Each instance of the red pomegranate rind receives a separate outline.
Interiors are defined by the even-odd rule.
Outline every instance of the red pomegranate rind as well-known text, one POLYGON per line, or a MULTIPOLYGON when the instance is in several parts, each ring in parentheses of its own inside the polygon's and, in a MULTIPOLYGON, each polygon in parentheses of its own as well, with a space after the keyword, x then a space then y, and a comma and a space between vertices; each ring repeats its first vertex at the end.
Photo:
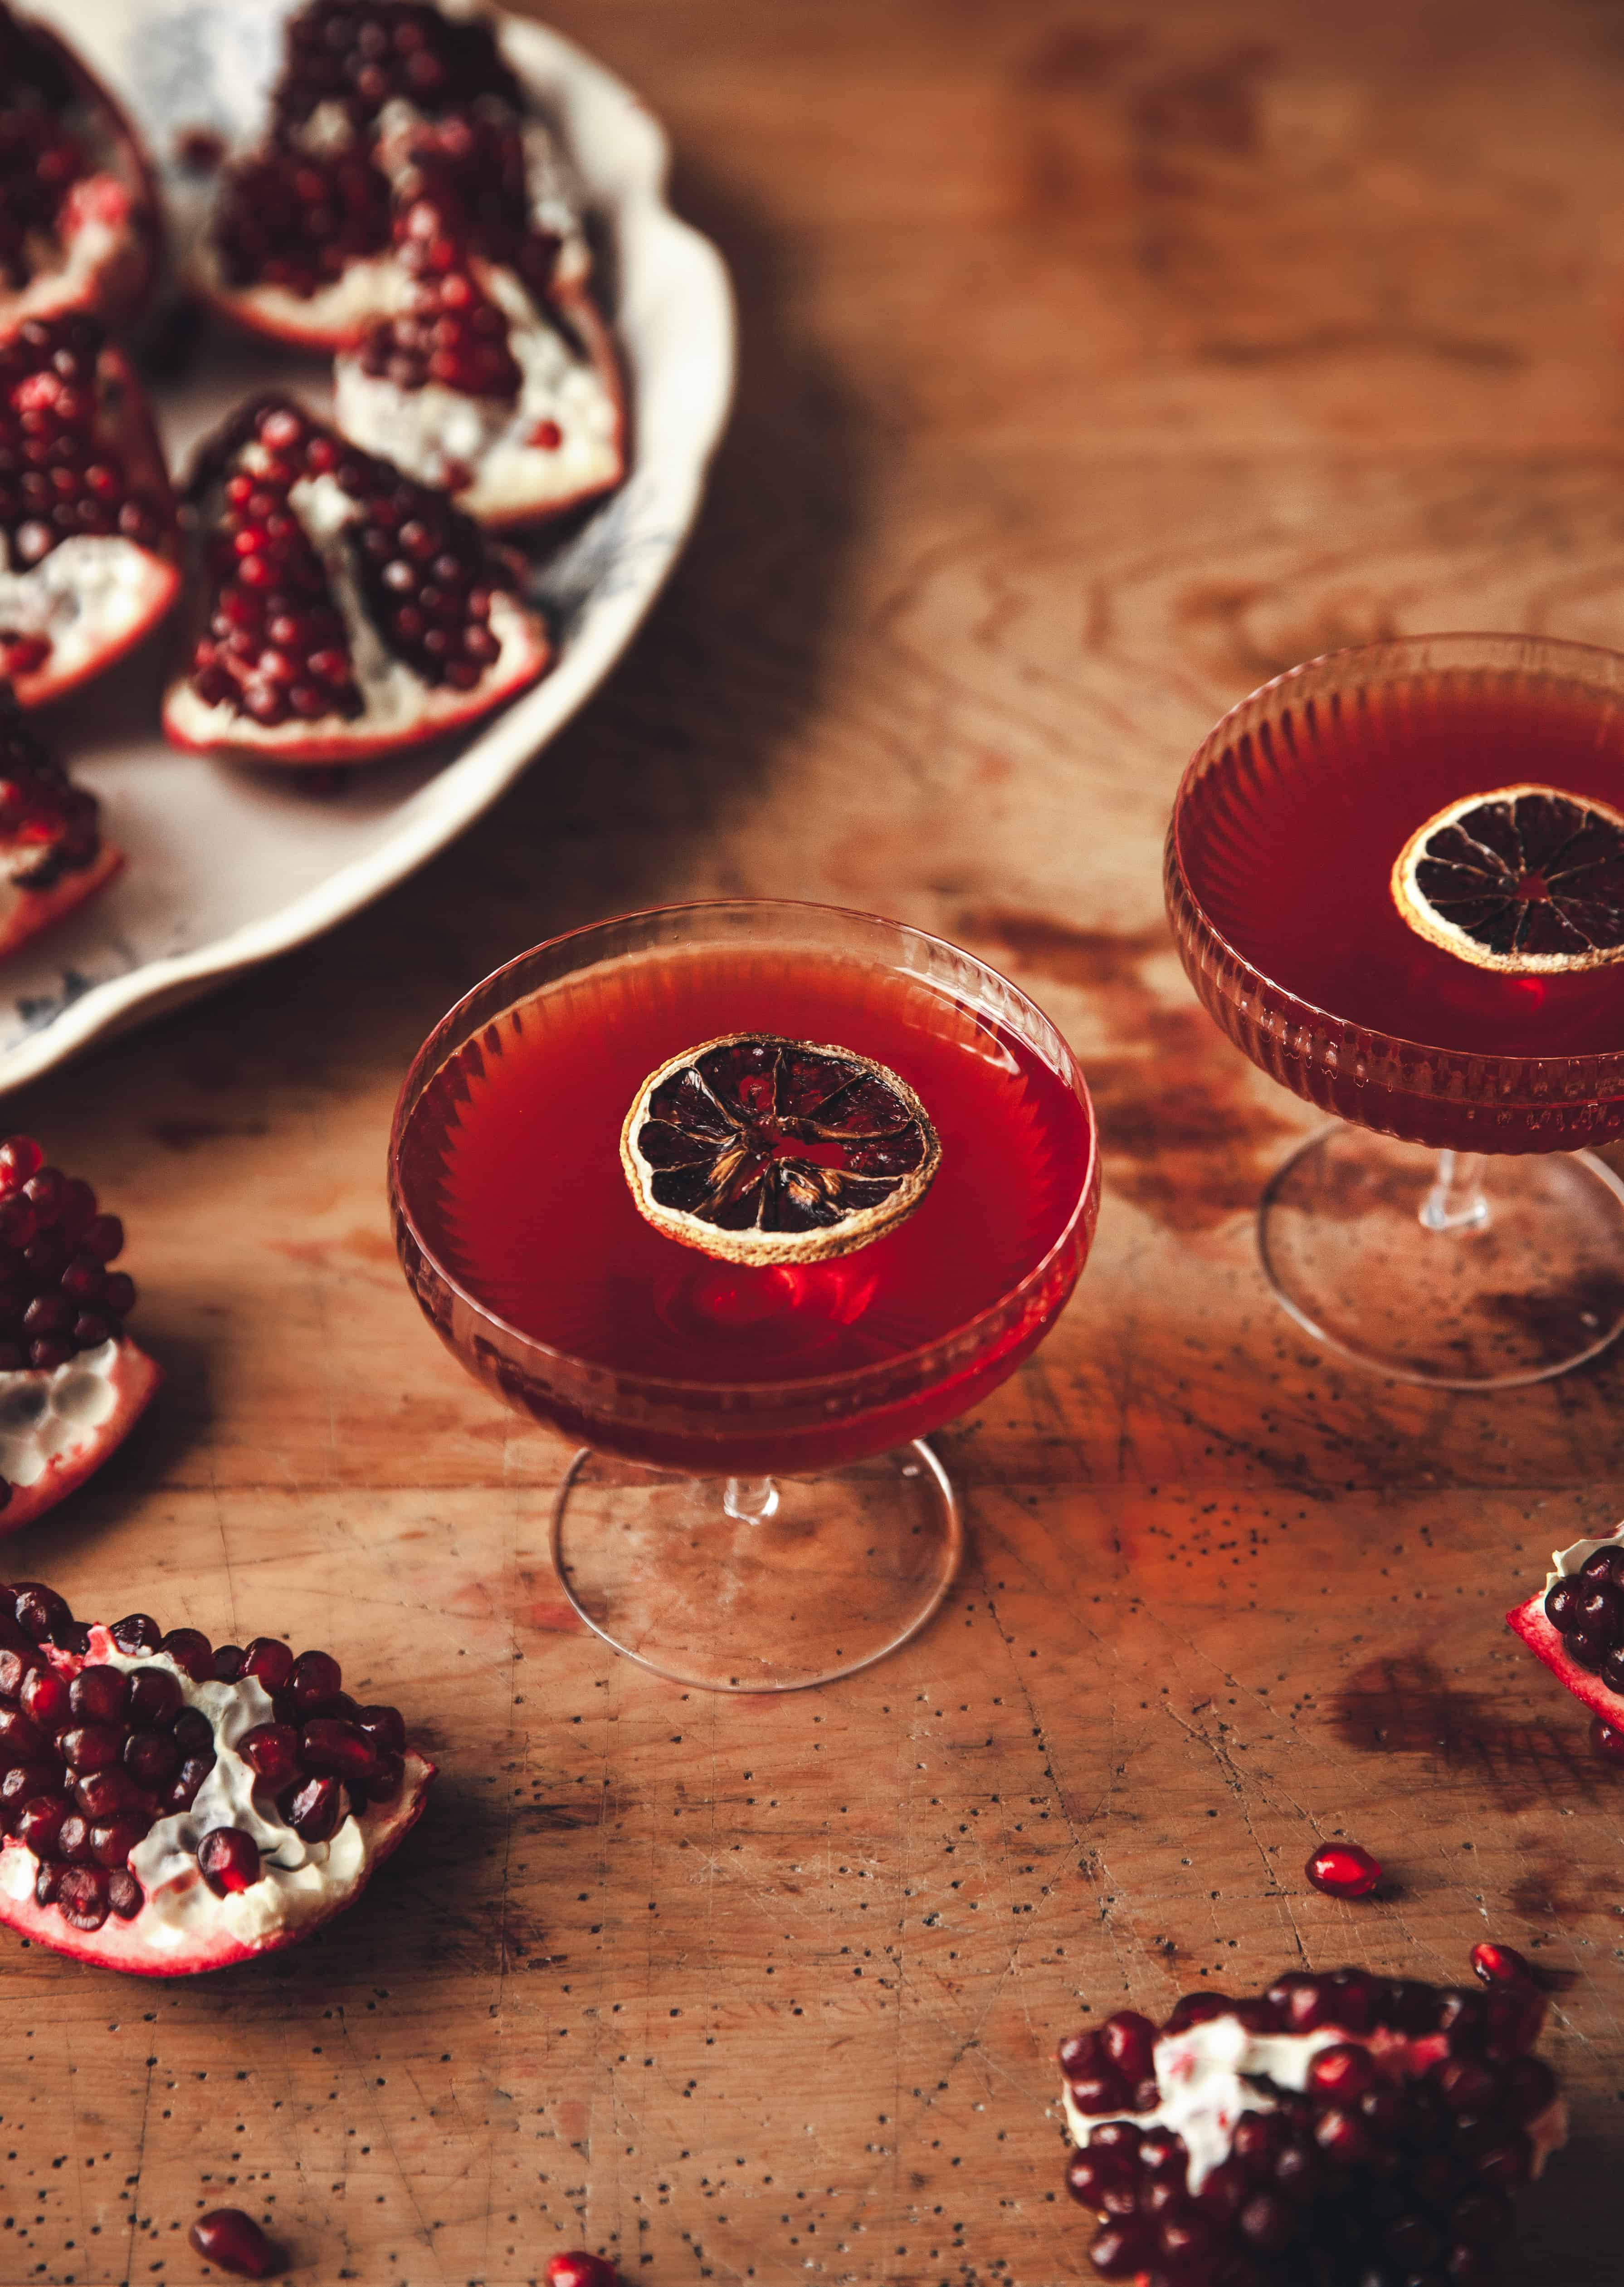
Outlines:
MULTIPOLYGON (((1581 1580, 1589 1562, 1605 1562, 1612 1569, 1612 1586, 1624 1582, 1624 1525, 1607 1537, 1581 1539, 1567 1549, 1556 1552, 1544 1587, 1507 1615, 1507 1623, 1572 1695, 1609 1726, 1624 1721, 1624 1695, 1609 1684, 1607 1654, 1593 1666, 1575 1655, 1572 1638, 1554 1625, 1546 1610, 1546 1599, 1559 1580, 1581 1580)), ((1619 1650, 1612 1660, 1612 1672, 1624 1671, 1624 1628, 1612 1639, 1619 1650)), ((1624 1610, 1623 1590, 1618 1601, 1624 1610)))
POLYGON ((97 798, 75 786, 34 727, 24 720, 9 685, 0 680, 0 956, 13 951, 86 901, 114 877, 123 863, 122 853, 102 843, 97 798))
POLYGON ((0 334, 28 319, 94 309, 115 327, 126 323, 140 307, 155 273, 161 232, 159 205, 151 162, 128 116, 68 46, 51 30, 0 7, 0 334))
POLYGON ((169 685, 163 726, 175 744, 287 765, 371 760, 464 728, 529 686, 552 662, 547 624, 515 592, 519 573, 443 495, 349 444, 290 400, 271 395, 241 408, 200 455, 188 490, 196 556, 188 668, 169 685))
POLYGON ((96 1351, 52 1371, 24 1369, 0 1375, 0 1476, 17 1466, 17 1447, 5 1425, 21 1389, 31 1385, 32 1399, 92 1375, 101 1386, 93 1417, 64 1425, 73 1441, 48 1458, 41 1473, 29 1484, 9 1477, 10 1495, 0 1513, 0 1533, 9 1533, 33 1522, 67 1496, 93 1474, 128 1436, 162 1385, 162 1372, 152 1358, 127 1337, 106 1345, 105 1363, 96 1351))
POLYGON ((1565 2113, 1554 2072, 1532 2053, 1546 2014, 1544 1998, 1525 1982, 1447 1989, 1347 1969, 1320 1976, 1292 1972, 1251 2000, 1206 1992, 1185 1997, 1162 2028, 1125 2011, 1060 2045, 1067 2122, 1075 2146, 1067 2188, 1102 2224, 1088 2251, 1098 2275, 1199 2287, 1305 2287, 1307 2280, 1469 2282, 1487 2277, 1492 2253, 1511 2236, 1511 2191, 1536 2176, 1566 2136, 1565 2113))
POLYGON ((53 700, 103 671, 147 635, 168 613, 180 588, 175 502, 149 408, 130 367, 94 316, 28 319, 0 348, 0 671, 9 675, 20 703, 28 708, 53 700))
POLYGON ((313 1652, 297 1660, 272 1638, 217 1651, 194 1630, 162 1631, 144 1614, 106 1626, 76 1622, 61 1599, 38 1583, 0 1590, 0 1921, 55 1951, 132 1974, 173 1977, 229 1966, 299 1942, 351 1903, 421 1815, 435 1767, 414 1749, 373 1749, 364 1781, 345 1780, 335 1816, 312 1823, 290 1800, 308 1786, 275 1792, 241 1756, 238 1743, 273 1717, 297 1724, 299 1705, 324 1711, 322 1721, 363 1736, 356 1716, 399 1721, 392 1709, 358 1710, 340 1688, 337 1663, 313 1652), (250 1841, 259 1855, 259 1877, 243 1862, 250 1841))

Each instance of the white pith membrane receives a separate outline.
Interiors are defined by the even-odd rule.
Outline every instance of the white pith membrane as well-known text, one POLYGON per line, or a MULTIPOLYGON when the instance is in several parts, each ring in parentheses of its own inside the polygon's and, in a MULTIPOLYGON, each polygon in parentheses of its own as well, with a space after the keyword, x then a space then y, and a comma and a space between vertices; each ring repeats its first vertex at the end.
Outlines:
MULTIPOLYGON (((1235 2125, 1245 2112, 1268 2113, 1279 2109, 1279 2092, 1305 2093, 1313 2056, 1328 2046, 1356 2046, 1368 2051, 1385 2078, 1396 2085, 1422 2077, 1428 2064, 1447 2053, 1441 2036, 1414 2037, 1384 2028, 1364 2035, 1330 2025, 1301 2034, 1253 2032, 1233 2015, 1213 2017, 1177 2034, 1158 2033, 1153 2050, 1160 2103, 1152 2112, 1087 2115, 1077 2109, 1067 2084, 1062 2100, 1068 2132, 1076 2147, 1086 2148, 1092 2133, 1109 2121, 1128 2121, 1146 2131, 1159 2126, 1180 2136, 1186 2149, 1188 2190, 1197 2195, 1213 2170, 1230 2156, 1235 2125)), ((1550 2154, 1567 2141, 1567 2115, 1559 2094, 1524 2129, 1532 2147, 1531 2174, 1538 2178, 1550 2154)))
POLYGON ((27 1368, 0 1374, 0 1476, 13 1486, 26 1490, 38 1484, 53 1462, 64 1460, 92 1441, 98 1429, 112 1417, 119 1403, 117 1382, 122 1344, 116 1337, 77 1355, 58 1368, 49 1370, 27 1368))
MULTIPOLYGON (((397 745, 430 737, 481 713, 533 677, 548 658, 537 622, 506 589, 493 589, 487 625, 501 648, 470 690, 429 684, 387 648, 368 615, 353 572, 346 532, 364 518, 363 507, 330 475, 300 477, 288 489, 289 506, 322 563, 335 607, 343 618, 354 683, 364 701, 364 714, 352 719, 337 715, 262 726, 225 700, 210 704, 201 699, 185 675, 176 678, 165 696, 165 731, 184 746, 237 748, 256 755, 283 752, 300 760, 341 759, 351 750, 397 745)), ((258 440, 250 440, 233 458, 233 466, 257 473, 273 459, 258 440)), ((217 489, 204 504, 201 521, 206 534, 212 527, 222 498, 217 489)))
POLYGON ((163 608, 177 582, 174 568, 132 541, 115 534, 76 534, 61 541, 34 566, 12 567, 8 536, 0 531, 0 631, 47 639, 51 651, 38 673, 16 677, 19 694, 27 701, 31 684, 59 685, 80 679, 134 638, 163 608))
MULTIPOLYGON (((453 491, 458 505, 481 521, 516 520, 609 488, 622 474, 621 402, 597 364, 578 352, 557 326, 547 321, 513 273, 475 259, 471 273, 508 320, 508 346, 524 377, 516 400, 475 398, 432 382, 414 390, 367 373, 355 353, 341 353, 335 367, 335 424, 351 440, 388 458, 422 482, 445 487, 459 470, 472 471, 472 479, 453 491), (537 430, 549 421, 559 432, 556 446, 532 442, 537 430)), ((414 282, 398 266, 393 267, 389 315, 408 308, 414 282)))
MULTIPOLYGON (((130 1855, 128 1865, 146 1895, 139 1913, 128 1924, 110 1915, 99 1935, 138 1933, 141 1946, 158 1954, 185 1954, 203 1937, 222 1934, 246 1950, 262 1950, 268 1940, 327 1917, 363 1883, 373 1862, 380 1828, 393 1828, 398 1814, 421 1790, 430 1769, 408 1746, 400 1792, 392 1801, 346 1814, 327 1842, 305 1842, 279 1815, 272 1791, 236 1749, 247 1731, 277 1720, 271 1697, 256 1678, 198 1683, 166 1653, 128 1655, 120 1650, 105 1626, 95 1625, 84 1659, 44 1648, 53 1667, 69 1677, 89 1666, 108 1665, 128 1674, 155 1666, 176 1677, 185 1705, 202 1711, 214 1728, 216 1760, 189 1809, 160 1817, 130 1855), (218 1895, 210 1888, 197 1863, 195 1849, 204 1836, 217 1827, 237 1827, 250 1834, 260 1852, 261 1878, 242 1890, 218 1895)), ((31 1900, 41 1861, 21 1841, 9 1837, 0 1849, 0 1890, 20 1903, 31 1900)))

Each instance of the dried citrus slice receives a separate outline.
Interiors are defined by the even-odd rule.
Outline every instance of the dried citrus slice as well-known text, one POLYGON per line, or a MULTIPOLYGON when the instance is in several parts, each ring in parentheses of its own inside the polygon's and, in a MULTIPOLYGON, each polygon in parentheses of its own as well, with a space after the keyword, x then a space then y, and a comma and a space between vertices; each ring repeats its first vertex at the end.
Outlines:
POLYGON ((637 1207, 645 1219, 675 1240, 725 1261, 754 1264, 809 1262, 854 1252, 896 1227, 920 1205, 942 1157, 939 1140, 917 1094, 889 1068, 842 1048, 752 1033, 716 1038, 670 1058, 644 1081, 623 1126, 620 1156, 637 1207))
POLYGON ((1405 921, 1422 936, 1475 966, 1522 974, 1581 970, 1624 959, 1624 814, 1595 799, 1539 785, 1518 785, 1462 797, 1437 813, 1410 837, 1391 870, 1391 893, 1405 921))

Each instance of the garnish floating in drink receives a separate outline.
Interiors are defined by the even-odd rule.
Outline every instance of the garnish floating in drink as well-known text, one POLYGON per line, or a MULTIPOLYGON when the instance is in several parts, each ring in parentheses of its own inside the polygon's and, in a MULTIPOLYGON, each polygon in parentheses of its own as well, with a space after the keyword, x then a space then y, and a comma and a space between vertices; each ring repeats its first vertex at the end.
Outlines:
POLYGON ((1549 786, 1518 785, 1458 798, 1429 819, 1407 843, 1393 867, 1391 888, 1401 915, 1421 936, 1475 966, 1525 975, 1589 969, 1624 959, 1624 815, 1595 798, 1581 798, 1549 786))
POLYGON ((854 1253, 911 1215, 930 1186, 942 1156, 937 1136, 917 1094, 888 1067, 840 1048, 743 1032, 722 1036, 671 1057, 645 1081, 627 1119, 621 1138, 622 1162, 640 1215, 668 1237, 721 1260, 753 1264, 806 1263, 854 1253))

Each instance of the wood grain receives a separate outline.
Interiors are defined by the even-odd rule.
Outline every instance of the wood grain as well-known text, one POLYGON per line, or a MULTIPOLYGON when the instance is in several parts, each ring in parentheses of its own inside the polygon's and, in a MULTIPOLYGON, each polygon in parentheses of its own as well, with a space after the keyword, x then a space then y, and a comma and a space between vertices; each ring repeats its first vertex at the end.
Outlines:
POLYGON ((308 2280, 517 2287, 564 2244, 603 2246, 632 2280, 1043 2287, 1082 2275, 1083 2223, 1063 2197, 1051 2049, 1083 2013, 1346 1959, 1447 1978, 1493 1933, 1564 1974, 1551 2044, 1574 2098, 1575 2141, 1508 2282, 1616 2287, 1618 2105, 1624 2095, 1624 1799, 1586 1755, 1583 1719, 1500 1625, 1555 1546, 1624 1508, 1624 1359, 1488 1404, 1368 1381, 1307 1349, 1264 1293, 1249 1229, 1258 1183, 1307 1117, 1227 1049, 1187 993, 1161 926, 1158 845, 1181 760, 1217 711, 1279 665, 1351 637, 1447 625, 1518 626, 1616 643, 1624 629, 1624 8, 1618 2, 1166 0, 1129 10, 1045 0, 561 0, 554 18, 638 84, 674 129, 679 198, 734 265, 745 322, 742 400, 697 541, 614 685, 491 817, 407 886, 317 945, 73 1067, 6 1107, 122 1207, 165 1401, 94 1485, 6 1553, 93 1615, 140 1607, 235 1639, 259 1628, 332 1646, 359 1692, 399 1698, 443 1763, 430 1815, 359 1907, 302 1951, 178 1989, 124 1984, 10 1942, 0 1947, 0 2283, 193 2281, 185 2225, 224 2198, 271 2216, 308 2280), (383 1139, 398 1078, 430 1022, 471 980, 538 937, 614 910, 725 890, 872 905, 960 938, 1009 969, 1068 1030, 1097 1090, 1108 1191, 1096 1254, 1060 1329, 1017 1380, 941 1442, 971 1501, 974 1559, 928 1638, 869 1677, 771 1706, 681 1695, 572 1632, 543 1554, 561 1449, 452 1374, 396 1274, 382 1202, 383 1139), (1299 1870, 1317 1839, 1347 1832, 1389 1860, 1396 1895, 1351 1907, 1309 1892, 1299 1870))

